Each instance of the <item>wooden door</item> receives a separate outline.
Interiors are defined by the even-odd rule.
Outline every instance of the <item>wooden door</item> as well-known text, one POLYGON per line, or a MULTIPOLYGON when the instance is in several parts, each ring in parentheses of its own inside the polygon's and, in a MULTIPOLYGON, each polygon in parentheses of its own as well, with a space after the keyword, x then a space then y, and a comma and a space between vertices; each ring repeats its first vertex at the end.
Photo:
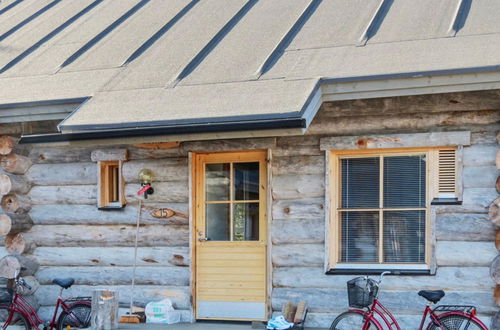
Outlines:
POLYGON ((196 318, 203 319, 264 320, 266 316, 266 257, 267 229, 266 210, 267 182, 266 151, 252 151, 251 152, 196 154, 195 159, 195 229, 194 233, 195 251, 195 296, 196 318))

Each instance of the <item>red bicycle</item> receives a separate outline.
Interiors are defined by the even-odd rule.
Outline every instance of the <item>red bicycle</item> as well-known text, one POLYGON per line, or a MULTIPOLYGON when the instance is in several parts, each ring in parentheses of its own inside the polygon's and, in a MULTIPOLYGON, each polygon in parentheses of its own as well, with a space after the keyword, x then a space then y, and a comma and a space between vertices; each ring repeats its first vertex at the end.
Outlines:
POLYGON ((26 330, 39 329, 42 324, 44 330, 84 329, 90 327, 91 311, 91 297, 62 298, 62 291, 71 287, 74 283, 74 279, 70 278, 64 279, 54 279, 53 283, 59 285, 61 289, 51 321, 45 324, 40 318, 36 311, 22 295, 18 294, 19 288, 24 287, 31 291, 31 287, 25 282, 23 278, 16 274, 14 281, 14 287, 11 299, 7 301, 0 302, 0 321, 1 329, 18 330, 26 330), (57 318, 59 308, 63 309, 57 318))
MULTIPOLYGON (((369 330, 380 330, 385 329, 394 330, 401 330, 400 326, 395 318, 391 313, 377 298, 380 284, 384 276, 391 272, 385 272, 380 275, 379 281, 366 277, 357 277, 347 282, 349 303, 351 309, 339 315, 331 324, 330 330, 369 330)), ((476 316, 477 311, 474 306, 452 305, 440 305, 431 309, 432 305, 438 303, 445 295, 444 291, 440 290, 431 291, 423 290, 417 293, 428 301, 427 305, 425 309, 418 329, 435 330, 489 330, 476 316)))

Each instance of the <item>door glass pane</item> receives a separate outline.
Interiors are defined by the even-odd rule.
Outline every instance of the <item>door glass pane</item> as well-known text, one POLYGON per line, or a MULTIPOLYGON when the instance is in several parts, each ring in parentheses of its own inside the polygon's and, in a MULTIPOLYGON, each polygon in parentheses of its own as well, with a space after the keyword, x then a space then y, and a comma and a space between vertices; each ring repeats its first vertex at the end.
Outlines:
POLYGON ((259 200, 259 162, 253 162, 251 163, 234 163, 234 188, 235 200, 259 200))
POLYGON ((379 221, 379 211, 361 212, 350 212, 341 212, 341 262, 378 262, 379 221))
POLYGON ((414 210, 410 211, 384 211, 384 261, 391 263, 425 263, 425 210, 414 210))
POLYGON ((229 204, 223 203, 217 204, 206 204, 206 235, 209 240, 222 241, 226 241, 230 240, 230 225, 229 204))
POLYGON ((222 163, 220 164, 206 164, 205 172, 206 178, 205 177, 206 200, 209 201, 224 201, 229 200, 230 174, 230 163, 222 163))
POLYGON ((259 240, 259 203, 234 203, 233 206, 233 241, 246 241, 259 240))
POLYGON ((342 188, 342 208, 379 208, 379 171, 380 161, 379 157, 371 157, 369 158, 359 158, 341 159, 342 188))
POLYGON ((388 208, 409 207, 425 207, 426 201, 426 164, 424 155, 417 155, 413 156, 393 156, 384 158, 384 207, 388 208))

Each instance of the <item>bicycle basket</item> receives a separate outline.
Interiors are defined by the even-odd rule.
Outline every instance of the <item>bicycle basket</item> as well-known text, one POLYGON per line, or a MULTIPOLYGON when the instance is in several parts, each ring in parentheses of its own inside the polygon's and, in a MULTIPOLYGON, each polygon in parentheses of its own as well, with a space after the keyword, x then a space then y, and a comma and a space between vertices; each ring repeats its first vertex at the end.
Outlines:
POLYGON ((349 306, 353 308, 364 308, 370 306, 373 302, 378 292, 378 286, 374 280, 368 278, 361 277, 357 277, 347 282, 347 288, 348 294, 349 306))

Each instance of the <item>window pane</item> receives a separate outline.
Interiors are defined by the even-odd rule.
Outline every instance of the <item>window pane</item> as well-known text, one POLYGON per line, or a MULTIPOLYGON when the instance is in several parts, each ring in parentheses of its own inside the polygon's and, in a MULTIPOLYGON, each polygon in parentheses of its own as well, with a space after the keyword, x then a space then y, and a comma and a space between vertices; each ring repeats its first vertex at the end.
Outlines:
POLYGON ((342 174, 341 178, 342 182, 342 208, 379 208, 379 169, 380 159, 377 157, 373 158, 359 158, 341 159, 341 168, 342 174))
POLYGON ((259 203, 237 203, 233 205, 233 241, 244 241, 259 240, 259 203))
POLYGON ((425 263, 425 210, 417 210, 413 211, 384 211, 384 261, 390 263, 425 263))
POLYGON ((384 207, 388 208, 407 207, 425 207, 426 201, 426 164, 424 155, 419 155, 415 156, 406 156, 384 157, 384 207))
POLYGON ((350 211, 348 212, 341 212, 341 262, 378 262, 379 221, 379 212, 354 212, 350 211))
POLYGON ((235 200, 259 200, 259 162, 253 162, 251 163, 234 163, 233 167, 234 169, 234 182, 235 200))
POLYGON ((206 195, 206 201, 216 201, 229 200, 230 167, 229 163, 220 164, 207 164, 205 169, 206 173, 205 183, 206 195))
POLYGON ((226 241, 230 240, 230 227, 229 204, 222 203, 224 204, 206 204, 206 234, 207 238, 211 240, 222 241, 226 241))

